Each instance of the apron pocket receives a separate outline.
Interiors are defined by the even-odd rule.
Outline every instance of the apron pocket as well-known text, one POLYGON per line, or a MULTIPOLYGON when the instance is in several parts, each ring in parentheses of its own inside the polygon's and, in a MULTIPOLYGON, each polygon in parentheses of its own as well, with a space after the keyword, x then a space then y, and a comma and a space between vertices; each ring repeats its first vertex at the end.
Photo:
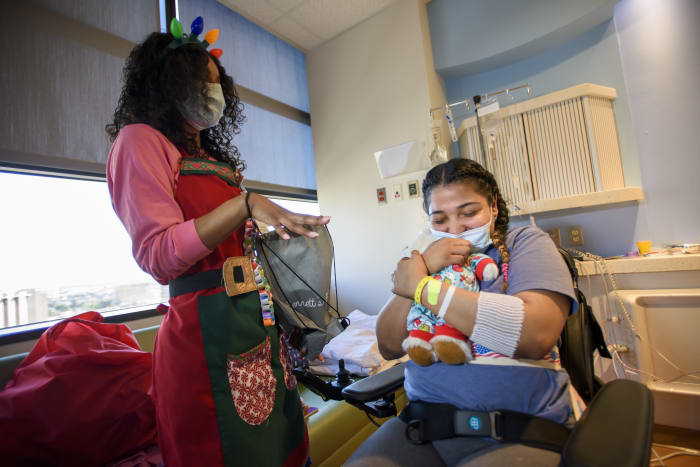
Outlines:
POLYGON ((239 355, 229 355, 227 359, 227 371, 231 392, 236 410, 241 419, 251 425, 259 425, 267 419, 274 407, 276 383, 271 366, 271 346, 269 336, 263 342, 247 352, 239 355))
POLYGON ((292 373, 293 367, 288 345, 287 341, 284 337, 284 335, 280 335, 280 340, 279 345, 280 353, 279 358, 281 363, 284 376, 284 380, 287 390, 291 391, 295 389, 297 384, 297 381, 295 377, 292 373))

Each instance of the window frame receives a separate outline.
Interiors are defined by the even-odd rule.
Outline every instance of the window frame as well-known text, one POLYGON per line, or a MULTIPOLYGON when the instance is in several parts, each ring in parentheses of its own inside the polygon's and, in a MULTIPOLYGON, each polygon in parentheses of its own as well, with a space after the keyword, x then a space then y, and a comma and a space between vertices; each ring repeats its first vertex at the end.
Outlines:
MULTIPOLYGON (((58 319, 14 326, 0 329, 0 347, 11 344, 38 339, 46 330, 55 325, 68 318, 60 318, 58 319)), ((126 308, 113 311, 100 313, 104 318, 104 323, 110 323, 119 324, 152 317, 163 316, 163 314, 151 305, 143 305, 145 306, 126 308)))
POLYGON ((312 189, 299 188, 249 180, 243 179, 242 186, 248 191, 265 196, 277 198, 304 201, 318 202, 317 191, 312 189))

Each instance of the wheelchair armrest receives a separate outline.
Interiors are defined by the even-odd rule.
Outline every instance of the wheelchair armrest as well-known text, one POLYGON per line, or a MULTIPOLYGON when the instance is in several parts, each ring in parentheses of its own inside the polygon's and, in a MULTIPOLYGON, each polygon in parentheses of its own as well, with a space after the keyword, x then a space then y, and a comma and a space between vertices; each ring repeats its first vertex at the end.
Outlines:
POLYGON ((344 400, 340 387, 329 380, 325 380, 313 374, 308 370, 301 368, 294 368, 292 372, 298 382, 302 383, 310 390, 321 397, 325 401, 330 399, 340 401, 344 400))
POLYGON ((342 389, 342 396, 350 403, 362 403, 375 400, 392 393, 403 386, 404 378, 404 363, 400 363, 387 370, 360 380, 342 389))
POLYGON ((630 380, 614 380, 604 386, 596 395, 571 433, 562 454, 563 464, 567 466, 631 466, 648 465, 651 448, 653 424, 653 400, 651 392, 646 386, 630 380))

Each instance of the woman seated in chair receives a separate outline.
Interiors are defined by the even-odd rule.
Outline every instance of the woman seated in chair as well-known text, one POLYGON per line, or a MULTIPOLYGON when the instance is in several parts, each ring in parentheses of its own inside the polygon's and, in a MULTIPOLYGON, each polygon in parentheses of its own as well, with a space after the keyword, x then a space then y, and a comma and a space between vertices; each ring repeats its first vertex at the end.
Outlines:
MULTIPOLYGON (((410 258, 399 261, 393 276, 393 295, 381 312, 377 325, 378 348, 386 359, 395 359, 405 354, 401 344, 408 336, 406 323, 409 310, 418 302, 470 340, 473 357, 467 363, 455 365, 438 361, 424 366, 408 361, 405 373, 405 390, 410 401, 450 404, 461 410, 491 411, 508 410, 530 414, 563 424, 573 424, 569 377, 560 366, 556 344, 567 318, 577 307, 570 274, 557 249, 547 234, 531 226, 509 228, 508 209, 493 175, 476 162, 464 159, 454 159, 430 169, 423 183, 424 208, 429 217, 433 236, 437 238, 424 252, 413 251, 410 258), (465 259, 473 252, 483 252, 495 260, 501 271, 497 279, 481 281, 479 293, 453 287, 447 281, 426 286, 430 276, 448 265, 465 263, 465 259)), ((560 457, 556 453, 519 445, 500 443, 488 438, 466 437, 452 438, 418 446, 406 440, 404 423, 397 418, 388 421, 350 459, 350 465, 389 465, 462 463, 490 452, 497 464, 509 464, 503 456, 517 455, 521 460, 556 465, 560 457)))

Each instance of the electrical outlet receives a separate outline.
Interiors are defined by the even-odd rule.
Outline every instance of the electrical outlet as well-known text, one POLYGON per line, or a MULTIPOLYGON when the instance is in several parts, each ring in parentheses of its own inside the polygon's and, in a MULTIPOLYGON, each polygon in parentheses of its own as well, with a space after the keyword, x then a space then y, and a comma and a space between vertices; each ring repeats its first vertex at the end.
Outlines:
POLYGON ((569 242, 571 246, 580 246, 584 244, 583 234, 581 226, 573 226, 568 228, 569 242))
POLYGON ((383 204, 387 204, 386 190, 385 186, 381 188, 377 188, 377 200, 378 204, 382 205, 383 204))
POLYGON ((562 242, 560 228, 556 227, 558 228, 553 228, 546 230, 546 231, 552 239, 552 240, 557 247, 560 248, 562 247, 562 242))

